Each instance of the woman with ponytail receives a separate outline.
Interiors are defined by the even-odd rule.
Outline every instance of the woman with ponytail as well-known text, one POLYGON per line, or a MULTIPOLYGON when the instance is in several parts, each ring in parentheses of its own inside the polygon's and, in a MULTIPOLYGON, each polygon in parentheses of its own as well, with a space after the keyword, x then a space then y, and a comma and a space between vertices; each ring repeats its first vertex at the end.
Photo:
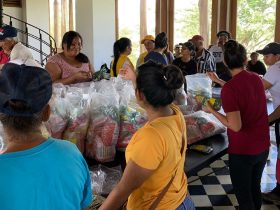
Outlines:
POLYGON ((88 58, 85 54, 81 53, 82 46, 83 44, 83 40, 81 36, 78 32, 73 31, 69 31, 64 34, 62 41, 62 46, 63 52, 57 54, 49 58, 46 65, 46 69, 49 73, 52 79, 53 83, 61 83, 67 85, 77 83, 90 81, 94 72, 93 68, 88 58))
POLYGON ((187 191, 187 179, 184 170, 184 165, 187 145, 185 120, 179 108, 172 103, 175 98, 177 89, 181 87, 184 81, 184 78, 179 68, 173 65, 163 66, 164 65, 149 61, 139 66, 137 75, 129 66, 121 70, 121 74, 127 79, 132 80, 135 88, 135 94, 139 105, 146 110, 148 117, 148 122, 134 134, 126 150, 126 160, 127 164, 121 180, 108 197, 105 202, 100 208, 100 210, 110 209, 111 210, 117 209, 128 199, 126 208, 129 210, 134 209, 147 209, 152 210, 156 209, 163 210, 167 209, 190 210, 194 210, 194 206, 187 191))
POLYGON ((129 65, 133 67, 133 65, 128 56, 131 54, 131 40, 125 37, 121 38, 115 42, 113 47, 114 55, 114 59, 112 62, 111 70, 110 71, 110 75, 113 77, 117 77, 121 68, 122 68, 126 65, 129 65))
POLYGON ((239 204, 239 210, 260 210, 262 203, 261 190, 260 186, 262 174, 267 159, 270 144, 268 119, 265 94, 262 82, 259 76, 254 73, 249 72, 244 69, 247 61, 245 48, 240 44, 234 40, 230 40, 224 44, 224 62, 231 72, 232 79, 226 82, 218 78, 216 74, 212 72, 208 73, 209 77, 215 82, 223 86, 221 94, 222 104, 225 115, 215 111, 209 103, 205 106, 204 111, 211 113, 227 127, 228 138, 229 142, 228 150, 229 156, 229 165, 231 181, 239 204))

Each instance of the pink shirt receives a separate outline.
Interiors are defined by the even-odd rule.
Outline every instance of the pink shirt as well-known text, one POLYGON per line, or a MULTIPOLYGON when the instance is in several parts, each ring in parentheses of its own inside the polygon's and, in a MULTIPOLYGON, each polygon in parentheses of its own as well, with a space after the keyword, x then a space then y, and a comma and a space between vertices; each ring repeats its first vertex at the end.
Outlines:
POLYGON ((58 65, 61 70, 62 74, 61 79, 67 78, 80 71, 89 72, 90 70, 89 63, 82 63, 81 67, 76 67, 71 65, 65 61, 59 53, 53 56, 48 59, 48 63, 53 63, 58 65))

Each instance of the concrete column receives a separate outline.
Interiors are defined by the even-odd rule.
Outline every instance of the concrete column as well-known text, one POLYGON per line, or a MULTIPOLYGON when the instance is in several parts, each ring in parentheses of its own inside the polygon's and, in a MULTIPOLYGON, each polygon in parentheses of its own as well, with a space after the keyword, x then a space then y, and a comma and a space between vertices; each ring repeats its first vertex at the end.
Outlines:
POLYGON ((83 51, 89 58, 95 69, 95 70, 99 70, 100 66, 105 62, 109 66, 112 59, 113 51, 113 45, 116 40, 115 25, 115 0, 108 0, 104 1, 96 0, 76 0, 76 31, 80 33, 83 38, 83 51))

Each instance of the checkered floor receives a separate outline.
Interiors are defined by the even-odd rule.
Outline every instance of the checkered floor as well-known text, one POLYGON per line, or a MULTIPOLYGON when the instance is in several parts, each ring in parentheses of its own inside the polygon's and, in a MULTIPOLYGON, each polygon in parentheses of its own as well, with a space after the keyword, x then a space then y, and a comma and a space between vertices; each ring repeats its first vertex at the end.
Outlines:
MULTIPOLYGON (((228 166, 228 155, 225 155, 220 159, 214 162, 208 167, 205 168, 197 173, 197 176, 193 176, 188 178, 189 186, 189 192, 197 210, 231 210, 238 209, 238 203, 233 191, 229 174, 228 166)), ((262 192, 267 192, 271 190, 275 187, 276 180, 275 179, 275 167, 277 155, 277 150, 275 144, 275 139, 272 139, 272 145, 270 149, 270 154, 266 166, 264 170, 261 184, 262 192)), ((262 210, 276 210, 280 209, 280 207, 264 201, 263 203, 262 210)), ((273 131, 270 136, 274 136, 273 131)))

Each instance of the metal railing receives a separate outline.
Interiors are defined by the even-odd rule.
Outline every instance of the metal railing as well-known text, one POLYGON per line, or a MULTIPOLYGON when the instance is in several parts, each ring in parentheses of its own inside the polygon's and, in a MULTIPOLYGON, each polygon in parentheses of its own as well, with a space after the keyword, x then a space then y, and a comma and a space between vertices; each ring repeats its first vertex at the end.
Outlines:
POLYGON ((32 50, 37 53, 39 59, 34 58, 43 66, 46 64, 48 57, 49 57, 57 53, 57 48, 56 43, 54 39, 50 34, 43 30, 37 27, 19 19, 4 13, 3 12, 3 16, 5 16, 9 18, 9 25, 15 27, 20 34, 18 34, 19 39, 24 45, 32 50), (14 26, 14 21, 17 21, 17 24, 22 24, 22 28, 18 28, 14 26), (30 41, 34 40, 34 41, 38 43, 35 44, 30 41))

